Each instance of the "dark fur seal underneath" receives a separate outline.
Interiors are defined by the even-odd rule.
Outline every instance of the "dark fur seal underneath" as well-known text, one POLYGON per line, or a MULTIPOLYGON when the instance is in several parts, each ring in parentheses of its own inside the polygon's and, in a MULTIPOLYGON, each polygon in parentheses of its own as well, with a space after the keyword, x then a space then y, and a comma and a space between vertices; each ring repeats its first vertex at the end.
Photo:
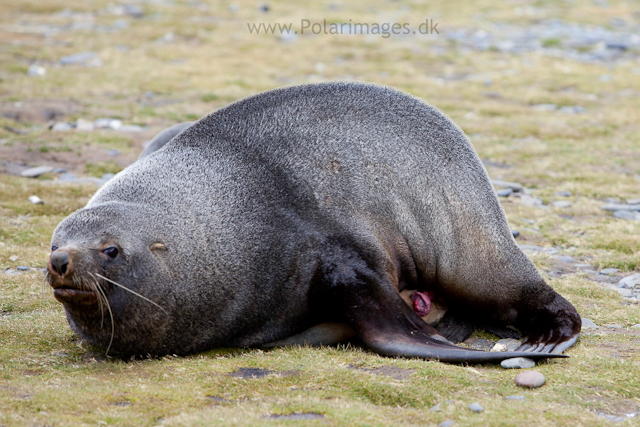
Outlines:
POLYGON ((437 109, 400 91, 370 84, 332 83, 283 88, 246 98, 202 118, 152 153, 146 154, 100 189, 85 207, 65 219, 54 232, 48 278, 73 330, 92 343, 120 354, 186 354, 222 346, 271 346, 281 344, 338 342, 355 332, 367 346, 382 355, 431 358, 452 362, 494 362, 521 355, 536 358, 557 356, 576 341, 582 323, 576 309, 548 286, 513 240, 503 212, 483 166, 462 131, 437 109), (419 317, 428 314, 433 304, 448 310, 439 327, 453 340, 469 334, 463 325, 481 326, 507 337, 513 325, 524 334, 524 344, 516 353, 483 352, 457 348, 419 317))

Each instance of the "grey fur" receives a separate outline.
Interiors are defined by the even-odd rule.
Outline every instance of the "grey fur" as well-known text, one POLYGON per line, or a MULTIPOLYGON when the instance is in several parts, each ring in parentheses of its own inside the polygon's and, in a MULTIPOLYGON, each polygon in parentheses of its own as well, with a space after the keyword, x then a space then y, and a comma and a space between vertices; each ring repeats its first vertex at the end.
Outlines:
POLYGON ((191 125, 195 122, 182 122, 165 129, 155 136, 146 146, 141 154, 140 153, 139 159, 145 157, 151 153, 161 148, 172 139, 176 136, 183 130, 191 125))
MULTIPOLYGON (((444 298, 452 312, 471 314, 479 320, 519 327, 532 343, 551 341, 563 349, 579 332, 579 317, 571 305, 546 285, 531 262, 516 245, 487 174, 463 132, 439 110, 407 94, 381 86, 357 83, 329 83, 278 89, 241 100, 209 115, 183 130, 161 149, 143 156, 100 189, 85 207, 64 220, 54 232, 52 244, 75 255, 74 265, 101 273, 156 302, 169 314, 103 281, 116 320, 113 348, 124 354, 185 354, 220 346, 257 346, 286 339, 323 322, 348 322, 370 347, 383 354, 439 358, 450 361, 477 360, 466 356, 449 357, 443 353, 421 352, 425 341, 438 348, 443 338, 423 324, 398 295, 399 289, 431 289, 444 298), (123 255, 116 263, 99 258, 96 249, 115 244, 123 255), (400 345, 397 337, 415 330, 425 335, 422 344, 400 345), (155 242, 166 244, 166 251, 147 249, 155 242), (398 325, 386 332, 386 316, 398 325)), ((89 312, 65 303, 69 324, 79 335, 104 348, 110 339, 110 327, 100 328, 99 310, 89 312)))

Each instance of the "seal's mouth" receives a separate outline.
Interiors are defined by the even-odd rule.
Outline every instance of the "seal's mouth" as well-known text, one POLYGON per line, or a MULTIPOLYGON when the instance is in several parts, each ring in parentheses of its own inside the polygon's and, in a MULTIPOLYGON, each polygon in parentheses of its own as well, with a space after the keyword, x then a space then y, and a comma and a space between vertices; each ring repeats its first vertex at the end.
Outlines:
POLYGON ((99 301, 98 296, 95 291, 66 287, 59 287, 54 289, 54 297, 63 304, 88 306, 97 304, 99 301))

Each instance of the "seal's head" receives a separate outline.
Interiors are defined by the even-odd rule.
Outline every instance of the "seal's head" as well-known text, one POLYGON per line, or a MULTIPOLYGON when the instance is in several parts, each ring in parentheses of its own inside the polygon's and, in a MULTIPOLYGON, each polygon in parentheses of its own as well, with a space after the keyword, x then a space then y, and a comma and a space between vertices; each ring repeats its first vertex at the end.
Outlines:
POLYGON ((111 202, 96 205, 78 211, 64 220, 57 228, 53 236, 46 278, 53 290, 55 298, 63 304, 70 325, 79 335, 95 345, 124 354, 138 354, 143 349, 147 351, 161 352, 166 333, 168 310, 171 305, 171 294, 166 292, 164 285, 167 281, 166 266, 158 254, 167 251, 166 245, 151 233, 133 233, 133 229, 143 230, 145 213, 143 207, 121 202, 111 202))

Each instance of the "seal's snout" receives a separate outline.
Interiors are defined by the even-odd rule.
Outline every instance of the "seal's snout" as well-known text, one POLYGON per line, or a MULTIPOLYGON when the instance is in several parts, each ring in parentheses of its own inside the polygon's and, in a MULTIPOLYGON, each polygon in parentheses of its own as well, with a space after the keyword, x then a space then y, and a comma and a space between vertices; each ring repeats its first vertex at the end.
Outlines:
POLYGON ((68 252, 61 250, 57 250, 50 256, 50 264, 51 270, 59 276, 63 276, 70 271, 70 260, 68 252))

